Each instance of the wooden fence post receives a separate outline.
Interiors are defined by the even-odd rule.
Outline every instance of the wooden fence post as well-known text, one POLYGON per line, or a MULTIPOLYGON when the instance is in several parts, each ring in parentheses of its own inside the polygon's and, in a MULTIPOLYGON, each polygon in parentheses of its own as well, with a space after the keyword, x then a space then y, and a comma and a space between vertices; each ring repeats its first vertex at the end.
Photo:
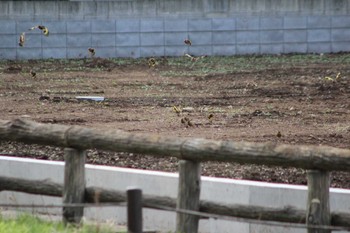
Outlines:
MULTIPOLYGON (((179 183, 178 188, 177 209, 184 209, 188 210, 199 211, 200 201, 201 170, 201 166, 199 162, 190 161, 186 160, 179 160, 179 183)), ((198 228, 199 216, 181 213, 177 213, 176 224, 176 233, 193 233, 198 232, 198 228)))
MULTIPOLYGON (((330 210, 329 197, 330 179, 328 171, 311 170, 307 172, 308 188, 307 210, 306 217, 306 221, 308 225, 331 225, 331 215, 330 210)), ((309 228, 307 233, 330 233, 332 230, 321 229, 317 229, 309 228)))
MULTIPOLYGON (((64 153, 65 165, 64 176, 63 199, 63 204, 77 204, 84 203, 85 185, 85 167, 86 151, 77 150, 72 148, 65 148, 64 153)), ((63 207, 63 223, 73 223, 78 224, 80 223, 84 213, 84 207, 63 207)))
POLYGON ((127 193, 127 219, 128 233, 142 233, 142 191, 141 189, 133 188, 128 188, 127 193))

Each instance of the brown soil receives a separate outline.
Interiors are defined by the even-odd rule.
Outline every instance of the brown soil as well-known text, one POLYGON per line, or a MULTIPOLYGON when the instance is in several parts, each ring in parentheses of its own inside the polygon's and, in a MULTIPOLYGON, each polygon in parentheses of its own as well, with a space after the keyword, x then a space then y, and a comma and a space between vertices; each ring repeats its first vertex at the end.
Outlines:
MULTIPOLYGON (((309 61, 305 59, 300 62, 293 62, 293 56, 284 56, 280 58, 290 61, 285 63, 277 62, 279 58, 237 57, 237 59, 246 59, 248 66, 240 64, 239 68, 220 71, 220 67, 230 68, 220 63, 226 60, 206 58, 199 62, 182 61, 186 58, 179 58, 177 63, 165 58, 157 60, 157 66, 149 68, 146 59, 124 62, 97 58, 66 61, 27 61, 23 62, 5 61, 0 64, 0 119, 7 120, 22 117, 41 122, 79 125, 109 129, 113 128, 138 133, 148 133, 186 137, 201 137, 210 139, 261 142, 275 141, 286 144, 326 145, 350 149, 350 74, 348 56, 343 54, 324 55, 326 59, 321 62, 316 59, 309 61), (94 95, 103 96, 107 99, 102 102, 78 101, 75 96, 94 95), (184 125, 180 120, 186 116, 194 126, 184 125), (173 109, 175 105, 184 111, 180 114, 176 114, 173 109), (28 73, 33 68, 37 74, 35 78, 28 73), (207 118, 210 114, 214 115, 211 121, 207 118), (333 62, 342 58, 344 62, 333 62), (339 72, 340 78, 334 79, 339 72)), ((272 167, 227 163, 205 162, 203 166, 202 175, 293 184, 306 184, 305 172, 301 169, 272 167)), ((173 172, 177 172, 177 159, 161 158, 125 153, 114 153, 92 150, 88 154, 88 163, 173 172)), ((51 160, 63 160, 63 152, 61 148, 33 145, 10 142, 0 142, 0 153, 51 160)), ((332 187, 350 188, 349 174, 341 172, 333 172, 331 183, 332 187)))

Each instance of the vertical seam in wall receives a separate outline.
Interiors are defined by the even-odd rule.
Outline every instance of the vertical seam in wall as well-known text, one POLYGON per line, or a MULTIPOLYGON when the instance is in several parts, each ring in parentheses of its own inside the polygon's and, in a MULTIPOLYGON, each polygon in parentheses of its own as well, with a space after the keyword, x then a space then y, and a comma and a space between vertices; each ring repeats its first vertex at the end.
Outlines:
POLYGON ((330 17, 330 46, 331 52, 334 52, 333 37, 332 38, 333 32, 333 18, 335 16, 330 17))
POLYGON ((141 46, 141 34, 142 30, 141 26, 142 28, 141 22, 141 18, 138 18, 138 23, 139 31, 138 29, 139 39, 139 44, 138 49, 139 57, 143 57, 141 53, 142 49, 141 51, 142 44, 141 46))
POLYGON ((262 34, 261 30, 262 32, 261 21, 261 17, 263 16, 259 15, 258 20, 259 18, 259 24, 258 28, 259 32, 259 49, 258 53, 261 54, 262 53, 261 49, 262 51, 261 46, 262 42, 261 41, 261 32, 262 34))
MULTIPOLYGON (((40 36, 41 41, 40 45, 41 43, 41 59, 43 59, 43 35, 40 36)), ((41 21, 41 25, 44 25, 43 22, 44 21, 41 21)), ((35 10, 35 7, 34 8, 35 10)))
POLYGON ((114 19, 114 28, 115 40, 114 44, 115 42, 114 52, 114 56, 117 57, 118 57, 117 50, 117 23, 118 19, 114 19))
POLYGON ((286 44, 285 39, 285 30, 286 32, 285 27, 285 16, 282 16, 282 28, 283 34, 282 49, 282 53, 285 53, 285 45, 286 47, 285 42, 286 44))
POLYGON ((162 20, 163 24, 163 56, 165 56, 166 55, 165 50, 165 19, 163 16, 163 22, 162 20))
POLYGON ((213 32, 214 34, 213 25, 213 19, 212 17, 210 21, 211 25, 211 56, 213 56, 213 50, 214 52, 213 46, 214 48, 213 39, 213 32))
POLYGON ((68 40, 67 25, 67 20, 63 21, 65 22, 65 32, 66 46, 66 50, 65 57, 68 58, 68 40))
MULTIPOLYGON (((90 26, 90 47, 93 47, 92 44, 93 31, 92 30, 92 22, 93 21, 89 20, 90 26)), ((96 47, 98 47, 97 45, 96 47)))
MULTIPOLYGON (((187 17, 187 38, 185 38, 191 40, 189 33, 189 22, 190 20, 188 16, 187 17)), ((190 54, 188 53, 190 53, 190 49, 189 46, 186 46, 185 54, 186 53, 190 54)))
POLYGON ((234 22, 235 26, 234 24, 235 32, 235 36, 234 34, 235 38, 235 46, 234 44, 235 48, 235 55, 237 55, 238 54, 237 49, 238 51, 237 44, 237 19, 238 19, 236 15, 234 18, 235 19, 234 22))
MULTIPOLYGON (((18 22, 16 19, 15 24, 15 35, 17 41, 18 39, 18 22)), ((15 56, 17 60, 18 58, 18 44, 16 41, 16 47, 15 48, 16 52, 16 56, 15 56)))
POLYGON ((308 22, 308 16, 306 16, 306 29, 305 27, 306 33, 306 53, 310 52, 309 51, 309 30, 307 22, 308 22))

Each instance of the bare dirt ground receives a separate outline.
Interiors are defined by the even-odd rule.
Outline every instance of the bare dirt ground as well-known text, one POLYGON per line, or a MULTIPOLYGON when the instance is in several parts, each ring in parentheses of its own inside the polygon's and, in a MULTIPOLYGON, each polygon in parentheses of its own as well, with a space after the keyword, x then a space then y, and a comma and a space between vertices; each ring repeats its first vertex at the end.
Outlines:
MULTIPOLYGON (((261 142, 273 141, 286 144, 326 145, 350 149, 350 54, 329 54, 325 55, 246 56, 228 57, 205 57, 193 62, 186 57, 178 58, 156 58, 156 66, 149 68, 147 59, 100 59, 58 60, 0 61, 0 119, 7 120, 21 117, 31 119, 38 122, 82 125, 91 127, 120 129, 131 132, 226 140, 261 142), (78 101, 75 96, 102 96, 106 98, 104 102, 78 101), (185 117, 191 120, 193 127, 180 121, 185 117), (172 106, 178 107, 182 112, 177 115, 172 106), (37 73, 35 78, 29 73, 32 68, 37 73), (214 117, 208 120, 210 113, 214 117)), ((306 184, 305 171, 300 169, 208 162, 203 164, 202 175, 295 184, 306 184)), ((177 172, 177 159, 162 158, 126 153, 115 153, 92 150, 88 152, 88 163, 173 172, 177 172)), ((63 149, 10 142, 0 142, 0 153, 49 160, 63 160, 63 149)), ((332 187, 350 188, 349 174, 341 172, 333 172, 331 179, 332 187)))

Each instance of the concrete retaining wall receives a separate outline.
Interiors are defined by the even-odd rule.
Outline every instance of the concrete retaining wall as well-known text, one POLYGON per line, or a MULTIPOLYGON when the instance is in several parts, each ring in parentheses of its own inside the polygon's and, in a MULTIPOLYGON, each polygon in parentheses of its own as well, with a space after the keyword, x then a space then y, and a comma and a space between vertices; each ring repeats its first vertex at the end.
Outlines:
POLYGON ((153 0, 146 1, 139 0, 87 1, 0 1, 0 59, 74 58, 88 57, 87 47, 92 47, 96 48, 96 56, 103 57, 134 57, 167 56, 182 56, 184 52, 196 55, 272 54, 289 53, 325 53, 345 51, 349 51, 350 46, 350 4, 344 0, 284 0, 280 1, 252 0, 153 0), (30 31, 26 29, 41 23, 50 29, 50 37, 41 36, 40 31, 30 31), (21 32, 27 32, 27 39, 25 47, 19 47, 18 39, 21 32), (187 38, 191 39, 193 43, 192 47, 185 46, 183 40, 187 38))
MULTIPOLYGON (((307 190, 306 186, 276 184, 218 178, 202 177, 201 200, 205 200, 233 204, 247 204, 271 207, 283 207, 289 205, 302 209, 306 209, 307 190)), ((96 186, 110 189, 125 190, 130 186, 136 186, 142 189, 144 194, 167 196, 177 198, 178 174, 103 166, 86 165, 86 172, 87 186, 96 186)), ((0 176, 4 176, 37 180, 38 179, 49 179, 55 182, 63 183, 64 162, 45 161, 30 159, 13 158, 0 156, 0 176)), ((306 232, 306 229, 297 229, 285 227, 274 227, 215 219, 200 220, 200 233, 229 233, 233 232, 248 233, 262 232, 277 233, 297 233, 306 232)), ((144 228, 156 230, 163 232, 174 232, 176 215, 172 212, 144 209, 144 228)), ((0 193, 0 203, 25 204, 60 204, 62 199, 7 191, 0 193)), ((126 210, 122 207, 86 208, 85 215, 88 219, 107 220, 112 220, 120 224, 126 224, 126 210)), ((330 199, 331 211, 350 212, 350 190, 338 189, 331 189, 330 199)), ((61 214, 61 210, 53 209, 40 209, 42 213, 61 214)))

